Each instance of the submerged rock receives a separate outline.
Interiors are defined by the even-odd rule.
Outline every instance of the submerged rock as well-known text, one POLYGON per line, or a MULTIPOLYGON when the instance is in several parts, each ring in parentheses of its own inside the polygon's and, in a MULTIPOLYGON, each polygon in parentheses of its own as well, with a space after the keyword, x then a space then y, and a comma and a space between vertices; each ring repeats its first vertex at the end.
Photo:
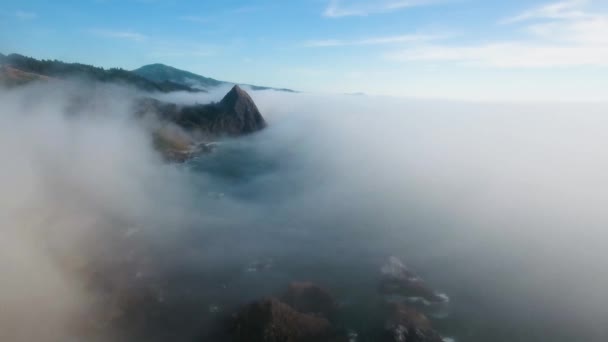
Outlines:
POLYGON ((381 339, 382 342, 442 342, 441 336, 433 329, 429 320, 426 316, 414 309, 402 304, 393 304, 389 306, 388 317, 385 324, 381 339))
POLYGON ((334 300, 328 292, 320 287, 310 282, 292 282, 280 300, 275 298, 268 298, 249 304, 237 313, 231 326, 230 333, 233 341, 262 342, 349 342, 349 336, 346 330, 336 329, 330 321, 336 307, 334 300))
POLYGON ((386 295, 398 295, 411 298, 420 298, 424 301, 430 303, 444 303, 448 301, 448 297, 435 291, 428 286, 425 281, 410 270, 402 261, 395 257, 391 257, 388 262, 381 269, 381 279, 379 287, 379 293, 386 295))
POLYGON ((232 340, 238 342, 288 342, 347 341, 347 339, 336 333, 327 319, 313 314, 300 313, 288 305, 274 298, 269 298, 250 304, 245 307, 237 314, 231 330, 232 340))
POLYGON ((324 316, 329 318, 334 314, 337 306, 332 296, 324 289, 310 282, 294 282, 289 285, 287 292, 283 295, 282 300, 298 311, 304 313, 310 313, 324 316))

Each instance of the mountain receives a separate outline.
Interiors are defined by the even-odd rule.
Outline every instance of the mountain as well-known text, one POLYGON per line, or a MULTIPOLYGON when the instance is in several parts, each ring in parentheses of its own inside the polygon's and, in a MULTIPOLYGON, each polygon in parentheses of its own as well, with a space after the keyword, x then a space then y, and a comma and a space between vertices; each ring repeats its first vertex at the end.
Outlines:
POLYGON ((146 65, 132 71, 134 73, 149 80, 156 82, 165 82, 167 81, 179 84, 186 85, 196 88, 198 87, 203 88, 215 87, 227 83, 227 82, 220 81, 202 76, 183 70, 178 69, 173 67, 158 63, 156 64, 146 65))
MULTIPOLYGON (((132 72, 149 80, 156 82, 171 82, 198 89, 207 89, 221 85, 235 85, 236 83, 218 80, 206 77, 187 71, 158 63, 154 64, 146 65, 132 71, 132 72)), ((253 90, 269 90, 269 89, 288 92, 296 92, 292 90, 284 88, 275 88, 244 84, 240 84, 249 87, 253 90)))
POLYGON ((78 63, 67 63, 55 60, 39 60, 21 55, 17 54, 11 54, 7 56, 3 55, 0 56, 0 64, 6 69, 7 67, 21 72, 42 77, 60 78, 77 77, 101 82, 126 84, 142 90, 149 91, 169 92, 174 91, 200 91, 179 83, 174 83, 169 81, 155 82, 126 70, 117 68, 106 69, 78 63))
POLYGON ((212 136, 230 135, 234 136, 252 133, 266 127, 265 121, 251 97, 236 84, 224 97, 220 102, 208 104, 201 104, 186 106, 179 106, 175 104, 163 102, 150 98, 143 99, 140 103, 137 111, 141 113, 154 112, 163 120, 174 123, 188 131, 196 131, 205 135, 212 136))
POLYGON ((140 99, 136 108, 136 114, 141 117, 150 113, 156 115, 160 120, 169 125, 162 125, 154 134, 155 145, 165 158, 172 161, 184 161, 203 152, 208 152, 211 147, 207 144, 220 136, 238 136, 253 133, 266 127, 266 122, 252 99, 243 89, 236 84, 224 97, 220 102, 200 105, 180 106, 173 103, 164 102, 151 98, 140 99), (176 130, 173 125, 177 126, 182 129, 176 130))
POLYGON ((266 127, 266 123, 250 95, 237 85, 235 85, 230 92, 229 91, 219 103, 219 107, 223 109, 225 119, 221 120, 222 122, 221 126, 228 132, 235 130, 241 134, 246 133, 251 133, 262 129, 266 127))
MULTIPOLYGON (((15 81, 8 76, 6 70, 0 70, 0 81, 11 86, 23 84, 33 80, 53 78, 61 79, 73 77, 107 83, 117 83, 132 86, 145 91, 170 92, 174 91, 205 92, 211 88, 223 85, 236 85, 231 82, 221 81, 206 77, 158 63, 147 65, 132 71, 116 68, 107 69, 79 63, 68 63, 56 60, 39 60, 18 54, 5 55, 0 53, 0 67, 9 68, 16 74, 20 72, 28 75, 15 81)), ((270 89, 289 92, 295 92, 289 89, 283 89, 243 84, 254 90, 263 90, 270 89)))

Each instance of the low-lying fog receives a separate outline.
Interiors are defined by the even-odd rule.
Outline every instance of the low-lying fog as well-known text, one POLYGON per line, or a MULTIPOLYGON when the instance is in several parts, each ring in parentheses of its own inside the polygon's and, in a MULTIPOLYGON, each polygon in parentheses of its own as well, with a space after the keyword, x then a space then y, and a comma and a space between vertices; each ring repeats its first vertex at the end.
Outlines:
MULTIPOLYGON (((203 317, 281 289, 291 280, 315 280, 356 311, 367 293, 373 293, 378 269, 387 256, 398 255, 435 287, 451 296, 449 315, 434 322, 441 333, 461 341, 604 341, 608 339, 608 210, 604 209, 608 201, 608 104, 492 104, 425 101, 363 96, 298 94, 269 91, 250 92, 270 127, 252 136, 221 141, 215 151, 182 165, 164 163, 153 149, 149 128, 154 118, 135 119, 130 110, 135 93, 119 87, 40 84, 0 92, 0 154, 3 159, 0 176, 0 341, 63 341, 83 335, 103 341, 152 339, 189 340, 204 333, 203 317), (132 306, 136 307, 143 288, 163 298, 167 309, 145 322, 138 321, 129 326, 107 323, 132 306), (269 259, 272 270, 259 274, 246 271, 251 263, 269 259), (116 288, 128 293, 118 299, 106 297, 116 288)), ((227 89, 207 94, 167 94, 158 98, 183 103, 202 103, 220 99, 227 89)))

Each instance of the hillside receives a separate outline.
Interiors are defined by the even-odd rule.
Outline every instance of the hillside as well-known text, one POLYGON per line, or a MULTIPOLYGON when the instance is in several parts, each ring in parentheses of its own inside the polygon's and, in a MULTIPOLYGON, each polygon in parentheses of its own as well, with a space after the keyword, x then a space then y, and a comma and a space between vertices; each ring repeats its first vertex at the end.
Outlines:
POLYGON ((56 60, 41 60, 17 54, 11 54, 7 56, 0 54, 0 65, 28 74, 37 75, 41 77, 62 78, 75 77, 102 82, 123 84, 133 86, 141 90, 150 91, 168 92, 173 91, 200 91, 179 83, 174 83, 169 81, 155 82, 129 71, 123 69, 117 68, 106 69, 99 67, 77 63, 67 63, 56 60))
POLYGON ((166 81, 189 86, 195 88, 208 88, 217 86, 228 83, 226 82, 220 81, 202 76, 193 73, 162 64, 158 63, 154 64, 146 65, 132 71, 134 73, 149 80, 156 82, 168 82, 166 81))
MULTIPOLYGON (((197 89, 207 89, 221 85, 235 85, 238 83, 217 80, 203 76, 184 70, 179 69, 159 63, 146 65, 132 71, 132 72, 149 80, 156 82, 170 82, 197 89)), ((269 89, 288 92, 295 92, 290 89, 251 85, 247 84, 238 84, 240 85, 249 87, 253 90, 267 90, 269 89)))
MULTIPOLYGON (((211 88, 223 85, 233 86, 238 83, 217 80, 206 77, 184 70, 179 69, 159 63, 147 65, 131 71, 120 68, 105 69, 100 67, 78 63, 68 63, 56 60, 40 60, 18 54, 5 55, 0 53, 0 65, 3 69, 0 77, 7 85, 17 85, 27 83, 34 80, 53 78, 59 79, 72 78, 78 78, 107 83, 115 83, 127 85, 146 91, 170 92, 174 91, 205 92, 211 88), (15 81, 13 76, 20 75, 15 81), (10 68, 11 74, 7 73, 10 68)), ((275 88, 245 84, 238 84, 256 90, 264 90, 271 89, 279 91, 295 92, 291 89, 275 88)))
POLYGON ((16 86, 25 84, 34 81, 46 81, 51 79, 49 77, 33 73, 25 72, 7 65, 3 65, 0 61, 0 84, 11 86, 16 86))

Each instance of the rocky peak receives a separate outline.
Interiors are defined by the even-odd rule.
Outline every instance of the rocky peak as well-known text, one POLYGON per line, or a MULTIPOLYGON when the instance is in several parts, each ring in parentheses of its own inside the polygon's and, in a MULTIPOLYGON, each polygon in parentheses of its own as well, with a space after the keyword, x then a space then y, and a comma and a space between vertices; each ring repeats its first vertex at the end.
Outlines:
POLYGON ((219 104, 227 115, 227 116, 232 118, 239 127, 239 131, 242 133, 250 133, 261 129, 265 127, 266 123, 250 95, 236 84, 224 97, 219 104))
POLYGON ((225 105, 232 106, 236 105, 236 103, 240 101, 245 102, 253 102, 253 101, 247 92, 242 89, 239 85, 234 85, 232 89, 227 93, 221 101, 221 103, 225 105))

